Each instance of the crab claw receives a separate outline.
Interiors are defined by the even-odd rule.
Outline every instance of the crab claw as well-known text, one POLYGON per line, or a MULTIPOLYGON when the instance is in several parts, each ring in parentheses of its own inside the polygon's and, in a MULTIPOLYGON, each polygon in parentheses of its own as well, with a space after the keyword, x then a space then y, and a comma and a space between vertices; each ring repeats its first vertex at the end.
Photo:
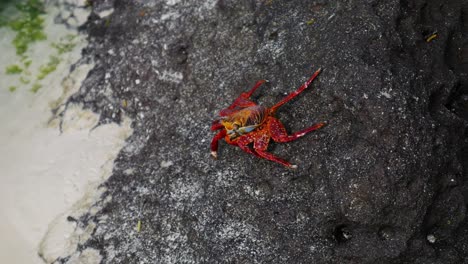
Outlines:
POLYGON ((211 151, 211 155, 213 159, 217 159, 217 151, 211 151))

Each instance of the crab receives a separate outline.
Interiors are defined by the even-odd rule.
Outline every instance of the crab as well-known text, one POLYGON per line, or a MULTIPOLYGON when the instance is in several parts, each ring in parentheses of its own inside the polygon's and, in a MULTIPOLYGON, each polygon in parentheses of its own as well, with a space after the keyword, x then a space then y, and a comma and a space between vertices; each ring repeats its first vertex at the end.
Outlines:
POLYGON ((322 69, 318 69, 306 82, 295 91, 291 93, 278 103, 269 108, 257 104, 250 100, 251 95, 263 84, 268 81, 264 80, 258 81, 250 91, 242 93, 230 106, 220 111, 219 118, 212 123, 211 130, 214 131, 220 130, 213 138, 211 142, 211 156, 217 160, 218 141, 224 139, 228 144, 237 146, 249 154, 275 162, 292 169, 296 169, 298 165, 294 165, 285 160, 267 152, 268 145, 271 139, 276 142, 290 142, 302 137, 308 133, 314 131, 322 127, 327 124, 324 122, 317 123, 307 128, 292 134, 288 134, 284 126, 274 115, 277 109, 303 92, 320 73, 322 69), (253 142, 253 148, 250 146, 253 142))

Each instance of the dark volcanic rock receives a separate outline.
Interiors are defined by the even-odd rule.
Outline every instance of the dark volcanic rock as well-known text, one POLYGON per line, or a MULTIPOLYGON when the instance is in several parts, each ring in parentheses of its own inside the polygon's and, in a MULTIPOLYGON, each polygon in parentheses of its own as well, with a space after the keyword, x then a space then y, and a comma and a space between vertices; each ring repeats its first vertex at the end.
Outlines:
POLYGON ((79 249, 97 248, 104 257, 103 263, 461 263, 468 255, 468 225, 466 219, 468 152, 466 146, 466 128, 468 113, 468 6, 466 1, 319 1, 176 1, 120 1, 113 3, 115 11, 108 20, 92 15, 86 28, 91 34, 91 43, 85 53, 97 63, 79 93, 72 98, 101 113, 102 122, 119 121, 122 112, 133 118, 134 133, 118 157, 113 175, 104 185, 111 200, 96 216, 85 215, 79 220, 82 227, 92 221, 97 223, 94 233, 79 249), (272 144, 271 151, 299 166, 297 170, 288 170, 272 162, 256 158, 225 144, 220 145, 219 160, 210 160, 208 146, 213 134, 208 129, 218 112, 259 79, 271 80, 253 96, 262 104, 270 106, 298 87, 319 67, 324 69, 312 87, 279 110, 278 115, 289 131, 297 131, 316 122, 327 121, 328 126, 299 140, 285 144, 272 144), (140 233, 134 230, 139 219, 142 224, 140 233), (437 37, 431 41, 426 40, 436 31, 437 37))

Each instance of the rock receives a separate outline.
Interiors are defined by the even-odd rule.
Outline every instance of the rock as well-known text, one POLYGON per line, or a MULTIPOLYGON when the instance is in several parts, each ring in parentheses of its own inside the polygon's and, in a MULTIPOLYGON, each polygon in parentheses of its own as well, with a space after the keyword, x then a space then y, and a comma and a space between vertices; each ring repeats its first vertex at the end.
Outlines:
MULTIPOLYGON (((96 66, 72 101, 78 101, 101 114, 101 123, 119 122, 123 113, 133 118, 134 132, 119 155, 112 177, 103 185, 108 189, 102 199, 111 199, 94 217, 84 215, 78 220, 81 226, 96 222, 95 232, 78 250, 96 249, 101 253, 103 263, 459 263, 468 257, 468 228, 466 214, 468 154, 466 140, 468 81, 467 23, 468 7, 463 1, 336 1, 182 1, 170 0, 146 2, 134 1, 104 1, 105 8, 94 2, 96 11, 112 7, 115 11, 108 17, 91 16, 84 30, 89 31, 91 43, 84 53, 87 58, 95 60, 96 66), (294 172, 272 162, 256 158, 226 144, 221 144, 218 160, 210 160, 209 143, 213 135, 208 129, 219 111, 260 79, 270 80, 253 97, 268 107, 299 86, 320 66, 323 71, 310 89, 280 109, 278 116, 292 133, 319 121, 328 121, 328 126, 299 140, 285 144, 275 144, 270 151, 300 166, 294 172), (429 235, 437 239, 429 243, 429 235)), ((71 256, 63 256, 58 262, 67 263, 71 256)))

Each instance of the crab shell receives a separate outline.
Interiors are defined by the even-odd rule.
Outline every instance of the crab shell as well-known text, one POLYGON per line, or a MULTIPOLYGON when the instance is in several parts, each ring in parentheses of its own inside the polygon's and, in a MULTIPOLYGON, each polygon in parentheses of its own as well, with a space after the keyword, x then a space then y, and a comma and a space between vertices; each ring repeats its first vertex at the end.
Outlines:
POLYGON ((264 123, 269 113, 268 108, 258 105, 242 109, 227 116, 222 118, 221 123, 227 131, 227 134, 232 142, 240 136, 251 132, 264 123))

